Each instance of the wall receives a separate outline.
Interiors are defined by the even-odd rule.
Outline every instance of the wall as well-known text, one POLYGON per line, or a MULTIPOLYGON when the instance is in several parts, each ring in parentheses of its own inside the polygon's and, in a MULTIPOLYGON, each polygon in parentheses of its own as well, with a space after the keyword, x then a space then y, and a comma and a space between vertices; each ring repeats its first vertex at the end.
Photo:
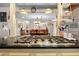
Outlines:
MULTIPOLYGON (((7 12, 7 22, 4 23, 4 24, 7 23, 8 28, 9 27, 10 31, 11 31, 11 25, 10 25, 10 22, 9 20, 8 17, 10 15, 9 12, 10 12, 10 7, 0 7, 0 12, 7 12)), ((50 31, 55 30, 53 32, 51 32, 51 34, 55 34, 56 30, 55 28, 56 28, 56 25, 55 24, 53 25, 54 26, 54 28, 52 27, 52 29, 50 29, 50 31)), ((2 37, 1 31, 2 31, 2 24, 3 24, 3 22, 0 22, 0 37, 2 37)), ((54 19, 52 17, 53 17, 53 15, 52 16, 48 16, 53 19, 52 20, 54 19)), ((54 16, 55 17, 55 15, 54 16)), ((16 29, 17 30, 17 28, 16 29)), ((10 33, 11 34, 11 32, 10 33)), ((30 15, 29 15, 30 16, 30 15)), ((32 15, 31 15, 32 16, 32 15)), ((17 19, 16 19, 17 20, 17 19)), ((32 19, 31 20, 32 20, 32 19)), ((17 32, 16 33, 17 33, 17 32)), ((18 34, 17 35, 18 35, 18 34)))
POLYGON ((79 18, 79 7, 77 7, 77 8, 73 10, 73 15, 75 18, 79 18))
POLYGON ((7 12, 7 22, 0 22, 0 38, 5 34, 3 33, 2 32, 2 25, 4 24, 8 25, 6 26, 10 28, 9 24, 8 20, 9 21, 8 17, 9 15, 9 7, 0 7, 0 12, 7 12))
MULTIPOLYGON (((17 21, 21 21, 25 20, 26 21, 30 21, 31 24, 29 25, 33 25, 29 28, 33 28, 31 27, 35 28, 34 27, 33 21, 36 20, 42 21, 45 22, 46 21, 47 23, 50 19, 52 22, 51 21, 52 25, 47 27, 49 28, 48 29, 51 35, 56 35, 56 19, 57 21, 56 16, 56 9, 53 10, 53 13, 49 14, 45 14, 45 10, 47 9, 37 9, 37 13, 31 13, 30 9, 27 9, 28 14, 26 14, 24 15, 18 12, 19 10, 17 7, 16 19, 17 21)), ((17 34, 18 36, 18 31, 17 34)), ((44 28, 44 27, 43 26, 43 28, 44 28)))
MULTIPOLYGON (((49 31, 50 35, 52 35, 56 36, 56 21, 50 21, 50 23, 48 19, 48 21, 46 20, 42 20, 44 21, 40 20, 40 22, 44 23, 46 22, 46 26, 42 26, 42 24, 40 23, 39 25, 41 30, 42 29, 46 29, 47 26, 48 29, 48 33, 49 31), (48 25, 49 24, 51 25, 48 25)), ((33 20, 31 19, 28 24, 28 29, 31 29, 40 28, 37 26, 35 26, 34 22, 33 24, 34 20, 33 18, 33 20)), ((26 21, 28 20, 18 19, 17 20, 17 27, 16 25, 17 29, 16 27, 17 33, 16 31, 17 35, 19 35, 19 31, 17 30, 18 28, 18 22, 23 23, 25 26, 26 25, 26 21)), ((26 26, 25 27, 25 29, 27 29, 26 26)))
POLYGON ((75 23, 78 23, 78 28, 74 28, 73 30, 75 34, 74 35, 75 38, 79 40, 79 7, 78 7, 71 12, 73 13, 72 16, 74 17, 75 23))

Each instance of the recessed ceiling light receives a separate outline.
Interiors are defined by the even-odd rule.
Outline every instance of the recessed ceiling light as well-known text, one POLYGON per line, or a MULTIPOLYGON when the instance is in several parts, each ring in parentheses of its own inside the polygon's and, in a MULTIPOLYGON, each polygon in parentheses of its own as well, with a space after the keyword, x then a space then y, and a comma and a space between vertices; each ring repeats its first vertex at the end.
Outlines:
POLYGON ((27 14, 27 13, 26 9, 21 9, 20 12, 22 14, 27 14))
POLYGON ((48 9, 46 9, 45 13, 48 14, 52 13, 52 11, 49 7, 48 9))
POLYGON ((26 12, 19 12, 22 14, 26 14, 26 12))

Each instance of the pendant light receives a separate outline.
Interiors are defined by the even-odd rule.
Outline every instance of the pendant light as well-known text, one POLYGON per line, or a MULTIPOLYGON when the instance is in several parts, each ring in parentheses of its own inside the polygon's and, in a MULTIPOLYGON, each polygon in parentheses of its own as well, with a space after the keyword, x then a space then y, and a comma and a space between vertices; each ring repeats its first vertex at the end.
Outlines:
POLYGON ((36 11, 36 7, 32 7, 31 10, 32 13, 35 13, 36 11))
POLYGON ((62 3, 62 5, 64 8, 68 8, 70 5, 70 3, 62 3))
POLYGON ((69 23, 70 22, 74 21, 73 12, 72 8, 70 3, 65 3, 63 4, 62 2, 63 7, 65 8, 69 8, 69 11, 66 11, 66 16, 69 16, 69 14, 72 20, 69 20, 68 18, 69 23))

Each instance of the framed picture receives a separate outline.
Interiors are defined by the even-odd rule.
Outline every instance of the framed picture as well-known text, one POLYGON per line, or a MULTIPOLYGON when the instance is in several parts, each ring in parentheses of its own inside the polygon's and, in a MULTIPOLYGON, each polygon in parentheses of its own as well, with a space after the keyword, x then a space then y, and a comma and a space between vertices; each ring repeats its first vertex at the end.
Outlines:
POLYGON ((7 22, 7 13, 5 12, 0 12, 0 22, 7 22))

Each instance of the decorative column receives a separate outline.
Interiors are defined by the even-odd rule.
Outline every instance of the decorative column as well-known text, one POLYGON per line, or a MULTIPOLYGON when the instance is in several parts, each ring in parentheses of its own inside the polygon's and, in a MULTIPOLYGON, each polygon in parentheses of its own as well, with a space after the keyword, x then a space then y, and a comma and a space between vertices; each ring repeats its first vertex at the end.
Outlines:
POLYGON ((10 3, 10 21, 9 19, 10 27, 10 35, 11 37, 15 37, 16 35, 16 16, 15 18, 16 14, 16 8, 15 3, 10 3))
POLYGON ((62 10, 63 8, 61 3, 58 3, 57 6, 57 23, 56 21, 57 25, 56 23, 57 31, 57 36, 59 36, 59 32, 61 31, 59 31, 61 20, 62 22, 62 13, 63 11, 62 10))

